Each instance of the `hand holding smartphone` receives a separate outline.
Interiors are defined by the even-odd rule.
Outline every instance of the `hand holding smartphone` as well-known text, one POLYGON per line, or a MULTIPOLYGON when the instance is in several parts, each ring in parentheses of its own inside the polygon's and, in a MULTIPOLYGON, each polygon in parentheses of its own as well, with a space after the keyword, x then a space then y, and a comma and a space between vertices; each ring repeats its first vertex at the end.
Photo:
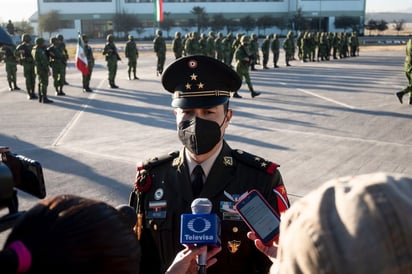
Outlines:
POLYGON ((279 233, 280 218, 274 210, 269 204, 263 196, 256 190, 251 190, 249 193, 235 204, 235 208, 243 220, 248 226, 265 245, 269 245, 278 237, 279 233))

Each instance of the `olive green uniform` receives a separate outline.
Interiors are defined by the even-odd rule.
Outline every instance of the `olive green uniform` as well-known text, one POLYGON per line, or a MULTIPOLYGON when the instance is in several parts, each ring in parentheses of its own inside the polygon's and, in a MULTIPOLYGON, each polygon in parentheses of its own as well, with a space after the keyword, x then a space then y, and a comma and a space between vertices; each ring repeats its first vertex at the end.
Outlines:
POLYGON ((162 74, 163 72, 165 62, 166 58, 166 44, 164 39, 161 35, 163 34, 158 32, 158 34, 154 40, 153 39, 154 49, 155 54, 156 52, 157 58, 157 75, 162 74))
MULTIPOLYGON (((221 221, 221 234, 222 250, 216 255, 217 263, 206 270, 210 274, 259 274, 268 273, 271 263, 265 255, 256 249, 254 242, 249 240, 246 235, 250 230, 234 211, 233 207, 239 197, 252 189, 258 189, 278 213, 279 211, 274 189, 281 189, 286 193, 282 178, 275 164, 258 157, 239 150, 233 150, 224 142, 223 147, 216 159, 205 182, 200 197, 207 198, 213 203, 212 212, 218 215, 221 221)), ((142 251, 142 256, 140 273, 151 274, 165 273, 176 255, 183 247, 180 243, 180 226, 181 214, 191 213, 190 205, 194 198, 187 164, 182 150, 165 156, 146 161, 139 169, 138 180, 137 184, 143 187, 136 197, 132 196, 131 203, 138 207, 143 213, 142 231, 140 240, 142 251)))
POLYGON ((172 50, 174 54, 176 60, 177 59, 181 57, 182 57, 183 53, 183 43, 181 38, 181 34, 176 32, 175 37, 172 42, 172 50))
POLYGON ((66 59, 63 55, 63 53, 58 45, 58 42, 54 42, 47 50, 49 55, 49 62, 52 69, 53 84, 55 88, 56 92, 56 95, 64 95, 63 88, 65 81, 66 59))
POLYGON ((406 54, 404 64, 404 69, 406 77, 408 81, 408 85, 401 91, 396 93, 397 97, 402 104, 402 99, 403 95, 408 94, 409 96, 409 104, 412 104, 412 38, 410 38, 407 43, 406 48, 406 54))
POLYGON ((293 56, 294 48, 293 50, 294 45, 293 38, 291 32, 289 32, 285 40, 284 40, 282 45, 285 52, 285 62, 286 66, 290 66, 290 63, 288 63, 292 60, 293 56))
POLYGON ((117 67, 118 67, 117 63, 120 59, 117 49, 113 41, 113 38, 107 38, 108 41, 105 46, 103 52, 103 54, 107 63, 108 73, 108 77, 109 85, 111 88, 115 88, 119 87, 115 84, 115 79, 117 72, 117 67))
POLYGON ((84 53, 87 59, 88 65, 88 71, 89 73, 87 75, 83 74, 82 75, 83 91, 86 92, 92 92, 91 88, 90 87, 90 83, 91 77, 93 70, 95 62, 94 56, 93 55, 93 51, 91 47, 90 47, 88 43, 88 39, 86 35, 83 35, 84 49, 84 53))
POLYGON ((262 64, 264 69, 268 69, 267 64, 269 59, 270 45, 270 36, 267 36, 264 40, 261 45, 262 57, 262 64))
POLYGON ((278 68, 278 66, 277 64, 279 59, 280 51, 280 42, 277 34, 275 34, 271 43, 271 49, 273 57, 273 62, 274 68, 278 68))
POLYGON ((128 57, 128 79, 131 80, 131 72, 133 72, 133 77, 134 79, 138 79, 138 77, 136 75, 137 60, 139 56, 139 54, 137 46, 133 38, 131 38, 126 44, 125 51, 125 55, 127 59, 128 57))
POLYGON ((32 55, 32 50, 33 46, 29 43, 27 42, 23 42, 17 46, 16 49, 16 56, 20 63, 23 67, 23 71, 25 79, 26 86, 26 90, 28 94, 28 98, 31 99, 36 99, 37 97, 34 92, 35 86, 35 77, 36 79, 35 68, 34 59, 32 55))
POLYGON ((63 58, 63 62, 64 68, 62 72, 60 77, 64 84, 68 84, 66 80, 66 74, 67 64, 69 57, 65 42, 64 43, 64 38, 61 34, 57 34, 56 37, 59 41, 58 45, 57 46, 60 50, 62 54, 63 58))
POLYGON ((48 79, 49 77, 50 72, 49 67, 49 59, 46 51, 45 48, 38 44, 35 44, 37 45, 33 47, 33 54, 35 62, 35 72, 38 78, 38 82, 39 102, 47 103, 52 101, 47 98, 47 89, 49 81, 48 79))
POLYGON ((4 45, 1 49, 1 59, 5 61, 5 66, 9 88, 10 91, 16 90, 20 90, 16 83, 17 79, 17 60, 15 54, 14 56, 14 51, 10 46, 4 45))

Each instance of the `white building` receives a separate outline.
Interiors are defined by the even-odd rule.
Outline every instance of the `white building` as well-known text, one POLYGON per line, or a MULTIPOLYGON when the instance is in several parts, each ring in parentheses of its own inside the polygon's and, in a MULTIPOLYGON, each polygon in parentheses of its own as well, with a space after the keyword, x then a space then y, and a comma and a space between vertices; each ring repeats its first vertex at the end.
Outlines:
MULTIPOLYGON (((300 8, 304 17, 313 21, 319 31, 344 31, 334 27, 335 18, 342 16, 358 17, 360 23, 364 21, 366 0, 202 0, 163 0, 163 12, 170 18, 176 21, 187 20, 196 16, 190 12, 195 7, 202 7, 210 19, 213 15, 220 14, 229 19, 239 19, 248 15, 257 18, 267 15, 278 17, 292 18, 300 8)), ((78 31, 85 33, 92 37, 102 38, 112 31, 112 18, 117 13, 123 13, 136 14, 139 19, 145 23, 146 31, 139 36, 143 37, 153 35, 156 25, 154 13, 155 6, 152 0, 38 0, 38 16, 41 16, 53 10, 58 11, 65 27, 58 31, 67 39, 76 38, 78 31)), ((173 28, 170 33, 172 34, 180 28, 173 28)))

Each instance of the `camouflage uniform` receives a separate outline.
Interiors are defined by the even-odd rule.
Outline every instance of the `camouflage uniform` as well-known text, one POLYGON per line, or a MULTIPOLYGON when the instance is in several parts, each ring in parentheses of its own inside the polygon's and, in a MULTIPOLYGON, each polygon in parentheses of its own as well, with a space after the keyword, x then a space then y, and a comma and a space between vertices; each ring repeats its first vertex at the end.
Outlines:
POLYGON ((280 51, 280 43, 279 38, 277 34, 274 34, 273 39, 271 43, 271 49, 273 56, 273 62, 274 68, 278 68, 278 66, 277 64, 279 59, 280 51))
POLYGON ((258 38, 256 34, 252 34, 251 37, 249 47, 250 52, 252 56, 252 61, 250 62, 251 70, 256 70, 255 67, 255 65, 260 63, 259 49, 259 45, 258 38))
POLYGON ((270 35, 267 35, 263 42, 262 43, 261 48, 263 60, 262 58, 262 65, 264 69, 268 69, 267 65, 269 58, 270 45, 271 43, 270 39, 270 35))
POLYGON ((117 63, 120 59, 117 49, 114 43, 114 39, 112 35, 110 33, 107 37, 107 42, 104 48, 103 53, 104 56, 107 63, 109 87, 112 88, 118 88, 118 87, 115 83, 115 79, 117 71, 117 63))
POLYGON ((27 34, 22 34, 22 42, 16 48, 15 54, 17 59, 23 67, 27 93, 28 93, 28 99, 38 99, 34 92, 35 86, 35 79, 36 77, 35 72, 35 68, 34 59, 32 55, 32 49, 33 47, 30 42, 32 38, 27 34))
POLYGON ((133 72, 133 79, 139 79, 136 75, 136 71, 137 61, 139 54, 138 49, 133 36, 129 34, 128 38, 128 42, 126 43, 125 50, 125 55, 127 59, 128 57, 128 79, 131 80, 131 72, 133 72))
POLYGON ((163 72, 165 62, 166 58, 166 44, 164 39, 162 36, 162 31, 158 29, 156 33, 157 35, 153 41, 154 47, 154 52, 156 53, 157 57, 157 75, 162 74, 163 72))
POLYGON ((67 64, 69 57, 68 52, 66 48, 66 44, 65 44, 63 35, 59 34, 57 34, 56 37, 59 41, 58 47, 59 47, 62 53, 63 57, 64 65, 64 69, 61 75, 62 80, 66 86, 68 83, 66 80, 66 74, 67 64))
POLYGON ((181 33, 176 31, 175 36, 172 42, 172 50, 174 54, 176 60, 177 59, 181 57, 182 57, 183 53, 183 43, 181 37, 181 33))
POLYGON ((210 31, 207 39, 207 43, 206 52, 207 56, 214 58, 216 58, 215 38, 214 32, 210 31))
POLYGON ((350 56, 354 57, 358 55, 359 51, 359 39, 357 33, 358 32, 352 32, 350 39, 350 56))
POLYGON ((10 91, 16 90, 20 90, 16 83, 17 79, 16 77, 17 73, 17 59, 14 53, 14 48, 13 50, 10 46, 4 45, 2 46, 0 42, 1 51, 0 58, 1 56, 0 60, 4 60, 5 64, 5 66, 9 88, 10 91))
POLYGON ((90 83, 92 72, 94 67, 95 61, 92 48, 89 46, 88 41, 88 37, 84 34, 83 33, 82 37, 84 44, 84 52, 86 56, 88 64, 88 72, 90 72, 86 75, 82 74, 83 92, 92 92, 92 91, 89 85, 90 85, 90 83))
POLYGON ((199 40, 199 44, 200 54, 207 55, 207 44, 208 44, 206 35, 203 33, 202 33, 200 38, 199 40))
MULTIPOLYGON (((244 79, 251 93, 252 98, 256 96, 260 95, 260 93, 254 91, 250 78, 249 71, 250 64, 253 60, 251 57, 252 54, 249 52, 248 45, 249 40, 247 36, 242 36, 241 40, 241 44, 237 49, 235 52, 236 64, 236 71, 239 75, 242 80, 244 79)), ((241 97, 236 91, 233 97, 237 98, 241 98, 241 97)))
POLYGON ((282 45, 285 52, 285 62, 286 66, 290 66, 290 65, 289 61, 292 60, 293 50, 293 44, 294 44, 292 40, 293 40, 292 34, 290 31, 287 35, 285 40, 284 40, 282 45))
POLYGON ((44 103, 50 103, 54 101, 48 99, 47 96, 48 79, 50 74, 49 65, 49 59, 46 50, 46 46, 44 38, 36 38, 36 44, 32 50, 32 55, 34 56, 35 66, 35 72, 38 78, 38 82, 39 102, 44 103))
POLYGON ((50 40, 50 45, 47 49, 47 50, 49 57, 49 63, 52 69, 52 74, 54 87, 56 91, 56 95, 61 96, 66 94, 63 92, 64 80, 64 75, 66 66, 65 64, 66 60, 60 47, 59 46, 59 41, 57 38, 53 37, 50 40))
POLYGON ((216 56, 216 57, 218 60, 223 62, 224 61, 223 44, 222 45, 223 34, 220 32, 218 32, 217 37, 215 40, 216 56))
POLYGON ((402 99, 403 95, 408 94, 409 94, 409 104, 412 104, 412 38, 410 38, 407 43, 406 48, 406 54, 404 64, 404 69, 406 77, 408 80, 408 86, 406 87, 401 91, 396 93, 396 95, 401 103, 403 103, 402 99))
POLYGON ((227 65, 231 66, 231 54, 232 48, 231 37, 231 33, 228 34, 224 37, 222 41, 223 55, 224 63, 227 65))
POLYGON ((199 40, 198 41, 198 36, 196 32, 192 32, 187 40, 185 44, 185 49, 186 55, 193 55, 200 54, 201 52, 199 40))

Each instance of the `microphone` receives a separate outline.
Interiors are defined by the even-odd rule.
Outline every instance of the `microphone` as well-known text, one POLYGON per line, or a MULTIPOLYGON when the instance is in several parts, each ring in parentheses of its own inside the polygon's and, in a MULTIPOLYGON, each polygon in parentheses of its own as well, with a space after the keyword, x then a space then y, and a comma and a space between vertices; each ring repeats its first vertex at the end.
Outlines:
MULTIPOLYGON (((216 214, 210 213, 212 209, 212 204, 210 200, 206 198, 197 198, 191 203, 192 214, 181 214, 181 224, 180 243, 183 244, 201 246, 199 245, 221 246, 220 237, 220 219, 216 214)), ((198 256, 198 274, 206 274, 207 255, 207 251, 198 256)))

